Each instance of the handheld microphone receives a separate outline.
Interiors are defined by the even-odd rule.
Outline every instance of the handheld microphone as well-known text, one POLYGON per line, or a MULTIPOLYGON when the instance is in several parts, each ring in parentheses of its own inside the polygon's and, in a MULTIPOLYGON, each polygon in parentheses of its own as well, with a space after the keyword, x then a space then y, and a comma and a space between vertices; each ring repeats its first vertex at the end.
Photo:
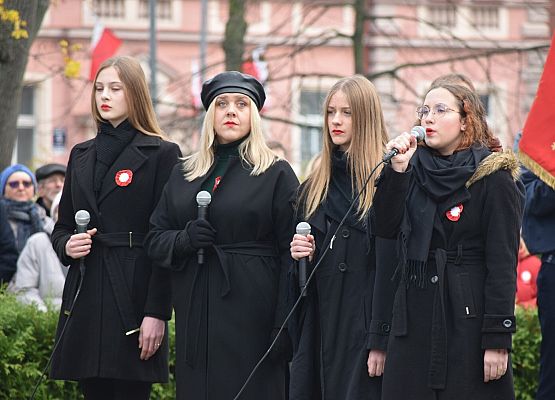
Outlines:
MULTIPOLYGON (((415 126, 410 130, 410 135, 416 138, 417 142, 419 143, 423 141, 425 137, 425 129, 421 126, 415 126)), ((389 163, 392 158, 396 156, 399 152, 399 150, 395 148, 394 148, 383 156, 383 162, 385 163, 389 163)))
MULTIPOLYGON (((80 210, 75 213, 76 231, 78 234, 82 233, 86 233, 88 225, 90 221, 90 215, 88 211, 84 210, 80 210)), ((81 257, 79 261, 79 265, 81 276, 84 276, 85 268, 84 261, 84 257, 81 257)))
MULTIPOLYGON (((299 288, 302 296, 307 296, 305 289, 307 280, 307 257, 303 257, 298 261, 299 273, 299 288)), ((306 222, 299 222, 296 227, 296 233, 305 237, 309 235, 311 231, 311 226, 306 222)))
MULTIPOLYGON (((201 191, 197 194, 196 199, 198 206, 198 218, 206 220, 207 214, 208 205, 210 204, 211 200, 211 194, 207 191, 201 191)), ((200 248, 197 252, 197 261, 199 265, 204 264, 204 249, 200 248)))

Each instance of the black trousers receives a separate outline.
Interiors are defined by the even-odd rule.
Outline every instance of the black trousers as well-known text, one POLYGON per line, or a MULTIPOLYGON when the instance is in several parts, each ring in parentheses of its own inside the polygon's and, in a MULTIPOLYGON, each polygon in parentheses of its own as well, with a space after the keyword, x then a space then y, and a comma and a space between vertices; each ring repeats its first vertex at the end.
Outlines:
POLYGON ((536 396, 536 400, 550 400, 555 399, 555 256, 548 259, 544 256, 537 280, 538 292, 537 298, 539 319, 541 328, 542 338, 540 353, 540 364, 539 383, 536 396))
POLYGON ((92 378, 79 381, 79 386, 86 400, 149 400, 152 384, 148 382, 133 381, 113 379, 97 378, 92 378))

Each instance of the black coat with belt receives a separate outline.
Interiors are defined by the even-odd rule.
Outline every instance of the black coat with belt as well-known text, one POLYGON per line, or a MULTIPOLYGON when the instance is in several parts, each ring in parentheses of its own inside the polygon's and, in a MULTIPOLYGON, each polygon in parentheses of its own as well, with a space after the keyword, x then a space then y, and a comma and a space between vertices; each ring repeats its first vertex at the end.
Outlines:
MULTIPOLYGON (((367 363, 370 349, 386 351, 391 319, 391 306, 394 290, 391 280, 396 257, 382 258, 381 254, 389 255, 394 249, 395 241, 374 237, 372 210, 364 223, 346 224, 337 230, 340 221, 326 212, 326 208, 321 206, 307 221, 312 227, 311 233, 315 236, 316 251, 308 272, 312 271, 316 264, 323 257, 304 298, 290 325, 295 351, 291 368, 290 400, 379 400, 381 396, 381 377, 369 377, 367 363)), ((296 299, 299 294, 297 268, 291 270, 289 282, 291 300, 296 299)), ((297 222, 304 220, 302 213, 304 206, 302 201, 298 208, 297 222)))
MULTIPOLYGON (((284 161, 276 161, 268 170, 257 176, 251 176, 251 168, 234 155, 230 161, 213 195, 208 211, 208 220, 217 232, 215 246, 205 249, 204 265, 199 265, 194 251, 181 258, 174 256, 176 239, 188 222, 197 218, 196 196, 211 172, 190 182, 185 180, 182 165, 175 166, 159 204, 151 218, 152 228, 147 239, 148 254, 155 260, 172 271, 172 290, 176 321, 176 355, 177 399, 212 400, 233 399, 257 362, 265 353, 272 338, 272 331, 282 323, 286 315, 285 282, 287 268, 291 263, 289 245, 292 236, 293 200, 299 182, 290 166, 284 161)), ((242 395, 241 400, 277 400, 285 398, 287 361, 283 357, 269 357, 260 367, 242 395)))
MULTIPOLYGON (((383 382, 383 400, 514 400, 513 380, 510 354, 507 371, 501 379, 484 383, 484 350, 489 349, 511 349, 511 337, 516 327, 514 313, 516 286, 516 270, 519 241, 519 232, 523 209, 523 186, 518 180, 519 164, 513 154, 493 153, 481 162, 464 188, 445 202, 446 209, 438 209, 433 222, 433 231, 426 269, 422 271, 404 270, 407 280, 400 280, 393 305, 393 317, 383 382), (449 218, 450 207, 463 205, 459 218, 449 218)), ((401 175, 388 167, 380 180, 374 203, 377 217, 376 233, 388 238, 398 233, 406 214, 405 201, 410 185, 415 184, 410 170, 401 175)))
POLYGON ((157 268, 147 257, 142 243, 149 228, 149 218, 158 201, 172 168, 181 154, 178 145, 138 132, 110 167, 104 177, 98 199, 93 190, 93 178, 96 156, 95 139, 77 145, 71 150, 62 197, 59 208, 59 218, 52 235, 53 247, 64 265, 71 265, 65 284, 56 340, 60 342, 54 354, 50 376, 55 379, 79 380, 92 377, 110 378, 164 383, 168 378, 168 340, 166 335, 158 351, 147 361, 141 361, 138 345, 138 332, 131 332, 140 327, 143 317, 149 316, 164 320, 171 319, 170 277, 166 270, 157 268), (71 309, 80 279, 79 261, 69 258, 65 253, 65 245, 75 229, 75 213, 81 209, 89 211, 91 217, 89 227, 99 229, 94 237, 91 252, 85 257, 85 273, 81 289, 72 311, 71 309), (126 187, 116 184, 116 175, 123 170, 131 170, 132 176, 126 187), (68 322, 63 337, 60 330, 68 322))

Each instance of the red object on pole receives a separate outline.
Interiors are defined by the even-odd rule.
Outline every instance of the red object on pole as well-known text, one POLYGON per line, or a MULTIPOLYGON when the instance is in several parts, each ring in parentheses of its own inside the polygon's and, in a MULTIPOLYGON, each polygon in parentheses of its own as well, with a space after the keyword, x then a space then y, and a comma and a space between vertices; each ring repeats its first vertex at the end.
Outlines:
POLYGON ((523 130, 522 137, 519 143, 519 157, 524 165, 542 180, 555 189, 555 113, 553 108, 555 104, 555 34, 553 37, 535 99, 527 118, 523 130))
POLYGON ((90 81, 93 81, 100 66, 104 61, 114 55, 123 42, 108 28, 102 28, 100 36, 96 41, 93 37, 93 43, 91 57, 90 81))

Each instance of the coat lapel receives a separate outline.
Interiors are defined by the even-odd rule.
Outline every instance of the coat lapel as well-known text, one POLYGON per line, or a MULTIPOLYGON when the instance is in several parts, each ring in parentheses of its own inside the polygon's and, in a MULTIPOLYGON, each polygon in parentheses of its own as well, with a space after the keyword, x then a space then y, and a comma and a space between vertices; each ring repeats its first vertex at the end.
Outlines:
MULTIPOLYGON (((140 148, 149 147, 158 147, 160 144, 158 138, 145 135, 141 133, 137 133, 137 134, 130 144, 126 146, 116 160, 108 170, 104 178, 98 200, 99 205, 117 186, 115 178, 118 171, 125 170, 130 170, 134 175, 148 159, 147 155, 140 148)), ((130 183, 132 186, 133 182, 130 183)))
POLYGON ((96 157, 96 153, 93 139, 89 141, 77 145, 80 150, 75 156, 75 169, 76 173, 73 177, 77 182, 81 189, 87 201, 90 205, 95 214, 98 214, 97 202, 96 201, 93 189, 93 176, 96 157))

